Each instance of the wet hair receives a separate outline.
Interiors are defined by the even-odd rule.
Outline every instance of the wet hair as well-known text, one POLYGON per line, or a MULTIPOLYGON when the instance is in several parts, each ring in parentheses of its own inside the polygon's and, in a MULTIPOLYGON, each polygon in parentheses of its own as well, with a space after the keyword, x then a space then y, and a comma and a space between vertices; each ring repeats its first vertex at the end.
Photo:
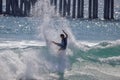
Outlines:
POLYGON ((60 34, 60 37, 64 37, 64 34, 60 34))

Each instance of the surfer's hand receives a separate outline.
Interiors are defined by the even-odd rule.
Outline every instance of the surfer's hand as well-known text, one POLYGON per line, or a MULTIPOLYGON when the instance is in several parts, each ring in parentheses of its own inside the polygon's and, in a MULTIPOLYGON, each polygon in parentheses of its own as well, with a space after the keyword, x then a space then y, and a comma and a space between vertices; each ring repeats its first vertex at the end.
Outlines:
POLYGON ((64 30, 61 31, 66 32, 64 30))
POLYGON ((57 43, 54 41, 52 41, 52 43, 57 43))
POLYGON ((63 32, 66 36, 67 39, 68 35, 64 30, 63 30, 62 29, 63 32))

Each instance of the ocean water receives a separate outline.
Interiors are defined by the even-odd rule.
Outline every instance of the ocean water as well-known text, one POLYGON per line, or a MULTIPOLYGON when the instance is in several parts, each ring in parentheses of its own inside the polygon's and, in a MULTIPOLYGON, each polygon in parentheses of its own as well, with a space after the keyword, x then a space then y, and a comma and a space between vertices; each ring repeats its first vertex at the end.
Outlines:
POLYGON ((83 20, 69 19, 63 18, 58 15, 54 12, 54 7, 49 5, 49 1, 47 0, 41 0, 36 4, 33 16, 34 17, 7 17, 1 16, 0 19, 0 80, 120 80, 120 24, 119 20, 115 20, 109 21, 101 20, 99 19, 95 20, 81 19, 83 20), (57 74, 58 58, 58 47, 51 44, 47 44, 46 39, 51 40, 49 41, 54 40, 58 42, 60 41, 59 34, 62 33, 62 29, 63 29, 67 32, 69 36, 68 41, 68 47, 66 51, 66 55, 65 57, 66 59, 65 64, 67 64, 67 67, 65 67, 64 72, 64 76, 59 75, 57 74), (58 78, 63 76, 63 79, 58 78), (45 9, 43 11, 43 7, 44 5, 45 9))

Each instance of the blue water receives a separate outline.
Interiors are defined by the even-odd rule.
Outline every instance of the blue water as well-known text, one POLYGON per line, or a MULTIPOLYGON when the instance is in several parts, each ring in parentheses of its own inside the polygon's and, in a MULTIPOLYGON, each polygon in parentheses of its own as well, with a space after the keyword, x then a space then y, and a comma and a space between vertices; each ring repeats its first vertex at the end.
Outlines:
MULTIPOLYGON (((68 19, 68 23, 70 24, 69 28, 71 29, 74 36, 77 41, 76 43, 78 46, 69 45, 68 48, 69 48, 67 52, 69 55, 68 54, 69 61, 71 68, 72 69, 66 72, 65 73, 65 77, 63 78, 70 80, 109 80, 119 80, 120 78, 120 72, 119 74, 120 66, 120 39, 119 41, 120 35, 120 22, 114 21, 94 20, 93 21, 89 20, 72 20, 68 19)), ((1 63, 0 67, 2 70, 0 73, 0 79, 3 80, 10 80, 19 79, 21 76, 23 79, 27 77, 28 79, 35 78, 42 80, 51 80, 55 77, 56 79, 58 75, 49 74, 49 67, 51 71, 52 70, 50 66, 51 62, 57 63, 56 61, 56 57, 50 54, 48 54, 46 45, 44 39, 38 35, 38 22, 41 22, 40 24, 39 25, 43 23, 42 22, 43 21, 39 21, 39 19, 31 18, 23 18, 5 17, 1 17, 0 22, 0 53, 1 51, 0 58, 0 63, 1 63), (6 78, 2 76, 6 74, 6 78), (54 76, 54 77, 51 77, 51 75, 54 76), (46 78, 43 77, 46 76, 46 78)), ((59 21, 55 20, 55 23, 59 23, 59 21)))
MULTIPOLYGON (((74 20, 68 19, 70 25, 70 29, 71 28, 76 39, 79 40, 95 41, 110 40, 118 40, 120 37, 120 28, 119 24, 120 25, 119 21, 114 21, 113 19, 113 21, 97 20, 74 20)), ((37 30, 39 19, 34 19, 34 20, 31 18, 22 18, 6 17, 1 17, 0 22, 0 37, 1 39, 6 38, 11 39, 9 38, 16 39, 25 39, 30 40, 28 39, 34 40, 35 38, 35 40, 39 37, 36 37, 37 33, 38 33, 37 30)), ((55 18, 56 22, 56 23, 60 21, 59 20, 57 21, 55 18)), ((41 22, 42 24, 42 21, 41 22)))
MULTIPOLYGON (((70 19, 62 18, 57 16, 49 18, 45 17, 46 18, 40 17, 7 17, 1 16, 0 19, 0 80, 21 80, 19 79, 26 80, 36 79, 39 80, 59 80, 60 75, 58 75, 56 70, 56 66, 58 66, 58 52, 55 53, 55 50, 49 48, 48 44, 46 44, 45 36, 46 37, 46 35, 48 39, 59 41, 59 34, 60 34, 62 29, 63 29, 67 32, 69 36, 68 41, 68 47, 66 51, 67 56, 67 60, 65 62, 67 65, 64 72, 64 77, 62 77, 66 80, 120 80, 120 21, 118 20, 114 20, 108 21, 100 19, 93 20, 85 19, 70 19), (45 35, 44 37, 43 32, 50 33, 45 35), (51 51, 53 50, 53 54, 51 51)), ((115 15, 119 18, 118 16, 119 12, 115 15)), ((53 48, 57 49, 54 45, 53 48)), ((119 8, 115 8, 116 11, 117 10, 119 8)))

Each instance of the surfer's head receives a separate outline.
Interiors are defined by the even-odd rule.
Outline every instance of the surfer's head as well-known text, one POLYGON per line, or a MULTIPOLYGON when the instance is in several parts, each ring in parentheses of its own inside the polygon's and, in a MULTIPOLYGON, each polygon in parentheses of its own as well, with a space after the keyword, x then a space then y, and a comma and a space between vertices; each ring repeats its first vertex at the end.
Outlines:
POLYGON ((64 38, 64 34, 60 34, 60 37, 63 38, 64 38))

